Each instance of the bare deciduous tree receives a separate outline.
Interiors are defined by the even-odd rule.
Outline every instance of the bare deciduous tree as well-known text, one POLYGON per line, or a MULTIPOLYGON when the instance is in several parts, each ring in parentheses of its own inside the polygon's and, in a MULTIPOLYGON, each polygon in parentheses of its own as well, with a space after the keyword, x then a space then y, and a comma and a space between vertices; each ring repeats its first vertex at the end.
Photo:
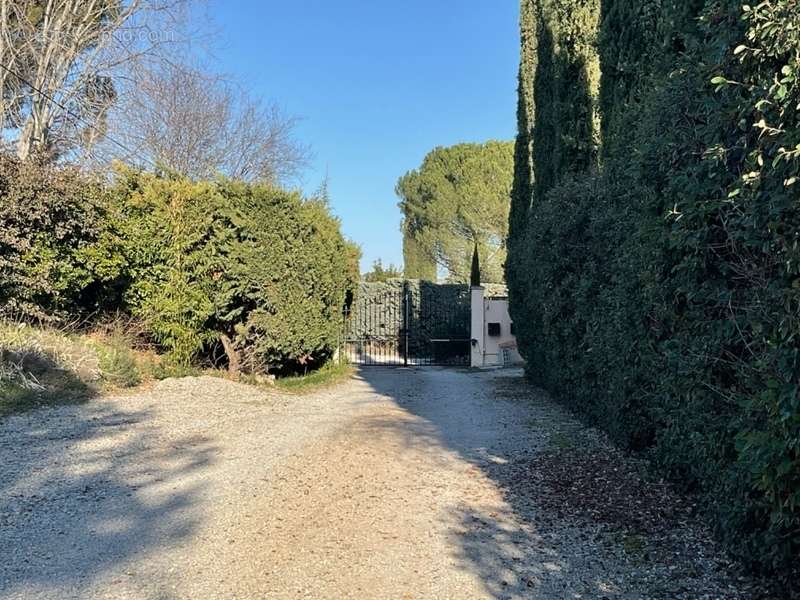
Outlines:
POLYGON ((211 177, 218 174, 249 181, 282 181, 297 175, 307 158, 307 151, 293 139, 295 119, 287 116, 275 105, 263 106, 222 77, 206 73, 199 68, 168 62, 155 67, 151 64, 145 65, 135 71, 130 88, 125 90, 109 114, 109 131, 112 137, 136 152, 124 157, 118 145, 101 143, 96 151, 105 163, 111 156, 135 164, 144 160, 161 165, 180 174, 195 178, 211 177))
POLYGON ((18 156, 24 158, 36 151, 55 158, 101 136, 108 109, 116 97, 116 75, 129 61, 157 53, 158 49, 175 41, 173 25, 188 0, 0 0, 0 129, 5 143, 15 145, 18 156))

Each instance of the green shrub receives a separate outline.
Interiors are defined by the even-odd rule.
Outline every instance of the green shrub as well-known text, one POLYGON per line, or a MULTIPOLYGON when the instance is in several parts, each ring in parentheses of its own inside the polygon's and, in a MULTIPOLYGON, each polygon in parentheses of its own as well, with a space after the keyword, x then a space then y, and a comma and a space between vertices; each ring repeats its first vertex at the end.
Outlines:
POLYGON ((118 277, 121 261, 104 229, 105 215, 104 189, 100 183, 82 175, 75 169, 50 167, 31 161, 22 162, 7 155, 0 155, 0 273, 0 308, 7 312, 30 317, 45 318, 82 310, 97 310, 103 302, 104 285, 118 277))
POLYGON ((797 107, 800 102, 800 12, 790 0, 767 1, 749 6, 737 0, 677 2, 619 0, 603 2, 600 24, 584 19, 591 1, 523 1, 523 31, 516 175, 512 205, 507 273, 514 321, 531 376, 632 448, 647 449, 666 473, 702 495, 723 539, 754 566, 789 576, 800 548, 800 283, 797 237, 800 233, 800 131, 797 107), (564 85, 565 76, 593 62, 592 53, 600 60, 600 84, 564 85), (598 130, 587 125, 593 106, 599 107, 602 145, 597 153, 598 130))
MULTIPOLYGON (((0 311, 10 316, 54 322, 126 311, 145 323, 149 335, 167 350, 172 371, 188 370, 197 356, 223 344, 233 370, 289 370, 321 365, 332 353, 341 325, 343 304, 358 282, 358 249, 342 237, 338 221, 332 217, 324 198, 309 198, 267 185, 249 185, 228 181, 191 181, 121 169, 112 187, 86 177, 75 170, 0 157, 0 311)), ((137 379, 132 361, 119 347, 101 351, 110 378, 118 385, 130 385, 137 379)))
POLYGON ((210 283, 225 259, 226 228, 223 202, 213 183, 171 179, 133 172, 122 172, 114 190, 116 227, 120 232, 127 269, 123 297, 126 309, 144 322, 151 335, 169 352, 169 360, 177 365, 188 366, 204 345, 215 338, 208 325, 215 312, 210 283))
POLYGON ((268 369, 285 371, 308 366, 320 367, 332 355, 341 331, 343 310, 348 293, 352 294, 359 278, 357 265, 353 263, 353 250, 340 233, 338 221, 331 216, 326 203, 315 199, 305 200, 296 193, 290 193, 264 186, 256 186, 244 191, 243 186, 238 186, 239 192, 227 190, 228 198, 242 197, 246 200, 243 208, 252 215, 253 221, 247 230, 248 238, 238 248, 236 282, 245 303, 253 308, 234 327, 237 343, 243 348, 246 361, 253 365, 252 370, 268 369))
POLYGON ((130 341, 118 331, 108 339, 94 342, 94 346, 98 356, 103 381, 115 387, 134 387, 140 384, 143 378, 139 364, 130 346, 130 341))
POLYGON ((234 181, 196 182, 123 172, 116 191, 119 225, 125 245, 124 255, 130 267, 125 299, 134 314, 145 321, 155 337, 169 352, 174 365, 188 367, 195 356, 216 343, 223 342, 231 366, 248 371, 285 370, 323 364, 333 351, 340 328, 345 298, 358 280, 357 251, 343 237, 324 200, 311 199, 267 185, 249 185, 234 181))

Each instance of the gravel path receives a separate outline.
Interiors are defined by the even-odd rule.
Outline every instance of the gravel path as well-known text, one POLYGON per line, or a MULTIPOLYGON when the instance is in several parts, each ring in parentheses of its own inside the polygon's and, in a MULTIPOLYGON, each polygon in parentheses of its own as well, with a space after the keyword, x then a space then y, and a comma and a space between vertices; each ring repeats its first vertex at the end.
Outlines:
POLYGON ((748 597, 748 582, 735 579, 736 568, 723 560, 704 530, 687 517, 675 520, 673 536, 686 542, 676 553, 649 546, 649 531, 637 535, 591 515, 559 510, 553 494, 567 494, 541 473, 552 453, 588 449, 590 457, 611 451, 600 435, 582 428, 545 397, 526 388, 516 372, 474 373, 454 370, 372 368, 334 389, 292 398, 209 377, 163 381, 150 390, 75 406, 46 409, 11 417, 0 423, 0 588, 1 598, 459 598, 748 597))

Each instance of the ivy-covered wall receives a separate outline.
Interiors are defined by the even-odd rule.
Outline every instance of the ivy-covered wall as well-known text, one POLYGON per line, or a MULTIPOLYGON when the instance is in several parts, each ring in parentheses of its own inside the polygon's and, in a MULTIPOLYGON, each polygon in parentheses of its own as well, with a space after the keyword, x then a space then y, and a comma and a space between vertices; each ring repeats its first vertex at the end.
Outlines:
POLYGON ((792 0, 769 0, 752 5, 739 0, 523 0, 517 146, 507 271, 512 313, 531 377, 628 446, 649 452, 668 476, 700 494, 723 539, 755 567, 791 577, 800 548, 800 246, 800 130, 799 126, 800 12, 792 0))
MULTIPOLYGON (((409 336, 409 351, 412 357, 430 358, 441 349, 432 344, 431 339, 451 339, 470 340, 470 295, 469 286, 465 284, 438 284, 427 281, 394 279, 386 282, 361 282, 355 300, 349 309, 347 331, 347 339, 366 338, 390 342, 404 336, 407 328, 409 336), (406 313, 406 293, 408 306, 406 313)), ((442 349, 446 350, 447 344, 442 344, 442 349)))

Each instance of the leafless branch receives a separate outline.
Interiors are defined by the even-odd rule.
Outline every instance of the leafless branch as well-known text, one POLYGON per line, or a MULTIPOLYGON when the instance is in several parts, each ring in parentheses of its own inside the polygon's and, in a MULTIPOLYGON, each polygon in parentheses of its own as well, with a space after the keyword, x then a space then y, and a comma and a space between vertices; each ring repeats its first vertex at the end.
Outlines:
POLYGON ((177 25, 189 0, 0 0, 0 62, 5 68, 0 70, 0 123, 6 144, 13 143, 22 159, 35 152, 58 157, 101 136, 108 110, 116 98, 115 80, 122 68, 134 59, 153 55, 176 42, 177 25))
POLYGON ((96 153, 102 163, 114 158, 135 163, 145 160, 158 163, 175 172, 194 178, 208 178, 219 174, 248 181, 284 181, 297 175, 306 162, 308 151, 293 139, 296 119, 287 116, 275 105, 263 105, 250 97, 225 78, 188 65, 165 62, 159 65, 140 64, 121 98, 111 110, 109 117, 109 131, 113 138, 123 140, 125 147, 136 148, 138 156, 121 156, 118 147, 100 143, 96 153))

